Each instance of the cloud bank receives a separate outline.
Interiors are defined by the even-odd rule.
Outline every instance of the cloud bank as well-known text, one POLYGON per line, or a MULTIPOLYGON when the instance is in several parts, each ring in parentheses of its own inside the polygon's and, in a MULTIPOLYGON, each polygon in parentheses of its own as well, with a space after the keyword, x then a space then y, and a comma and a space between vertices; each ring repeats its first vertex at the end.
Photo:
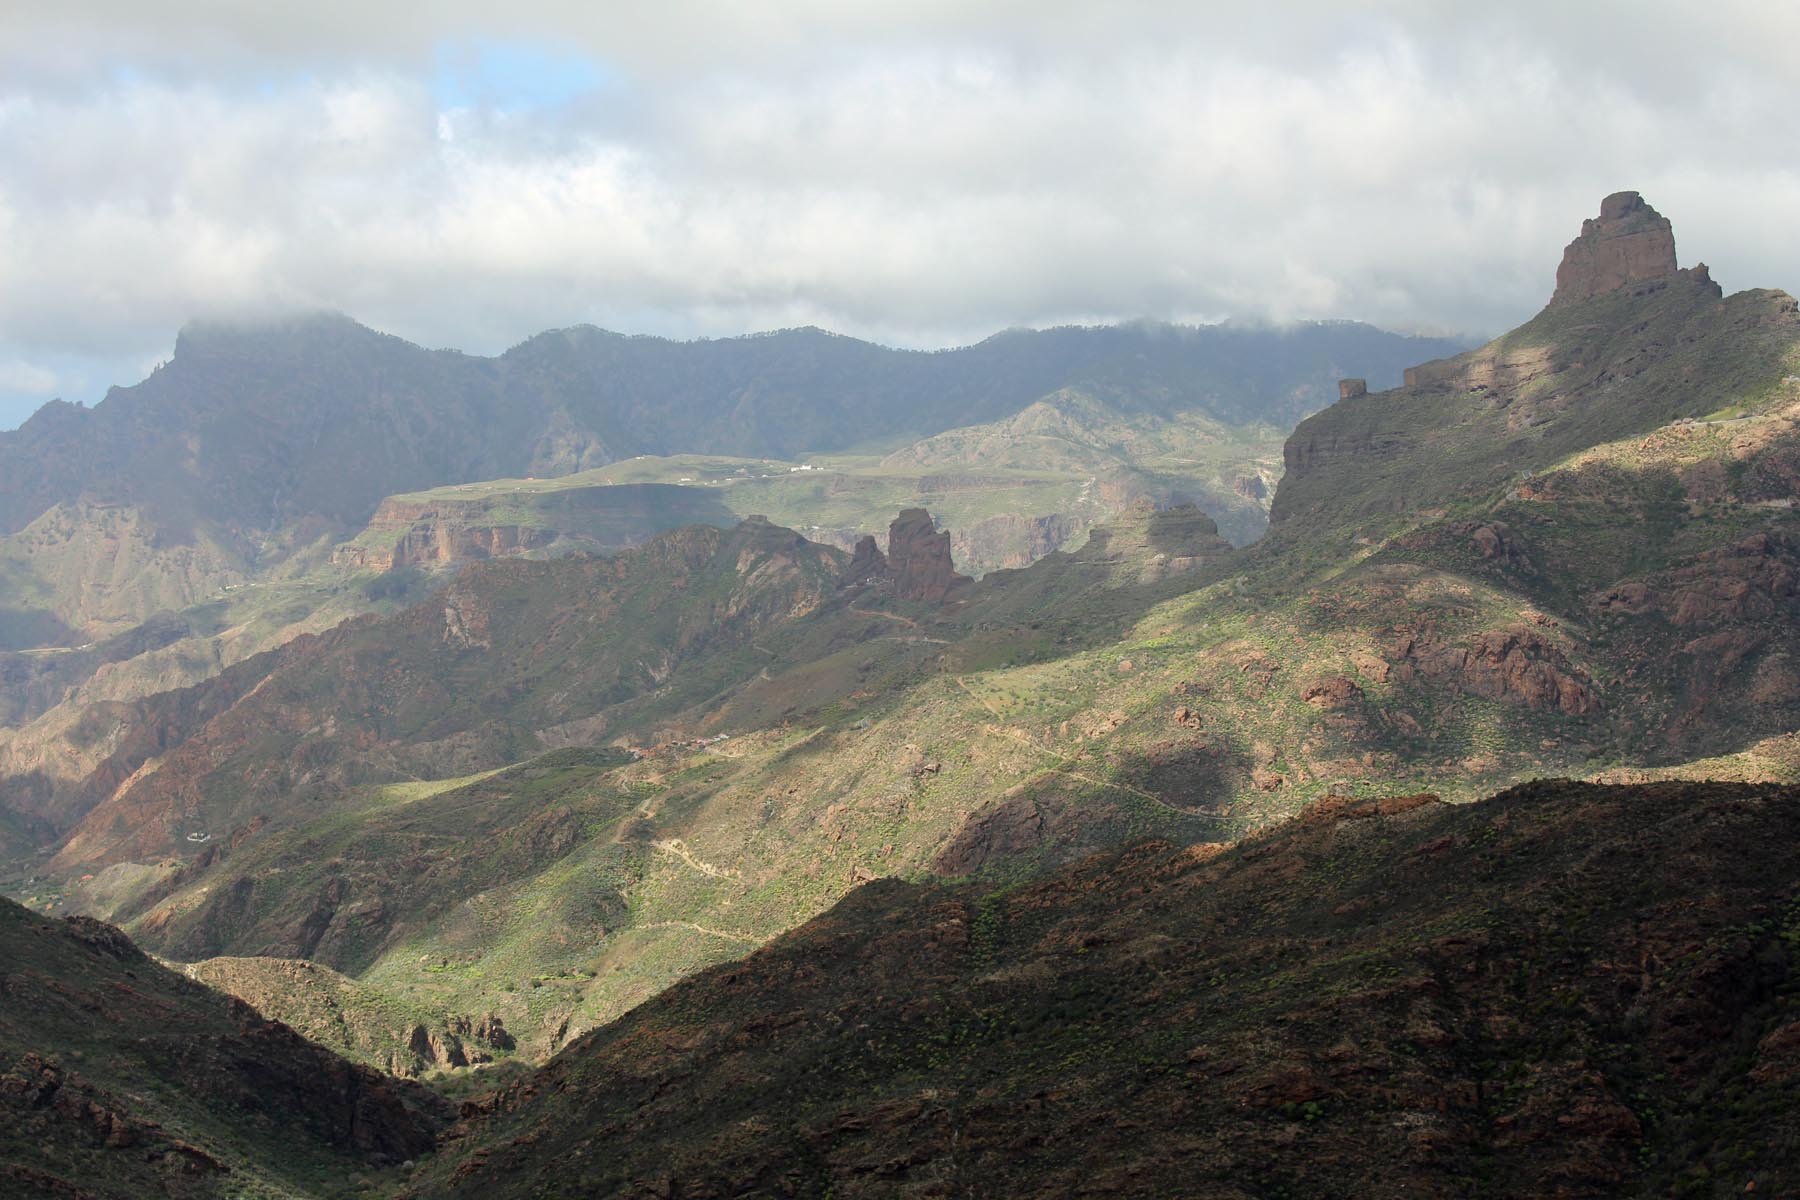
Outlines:
POLYGON ((189 318, 329 307, 424 343, 491 353, 539 329, 585 321, 627 331, 698 337, 809 323, 892 343, 941 346, 1010 326, 1145 316, 1183 320, 1353 317, 1396 328, 1491 332, 1518 322, 1548 298, 1558 251, 1607 191, 1635 187, 1673 219, 1684 264, 1704 257, 1725 287, 1800 286, 1800 173, 1786 128, 1800 98, 1800 9, 1748 3, 1516 4, 1496 13, 1434 3, 1324 4, 744 4, 598 5, 526 0, 510 5, 323 2, 275 9, 189 0, 150 5, 0 6, 0 428, 53 394, 93 402, 108 383, 135 381, 189 318))

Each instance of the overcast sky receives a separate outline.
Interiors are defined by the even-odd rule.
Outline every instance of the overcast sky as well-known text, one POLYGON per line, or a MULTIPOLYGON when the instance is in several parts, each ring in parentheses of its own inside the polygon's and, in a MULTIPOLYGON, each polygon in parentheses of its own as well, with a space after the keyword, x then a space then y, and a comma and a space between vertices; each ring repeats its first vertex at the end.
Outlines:
POLYGON ((1800 5, 1766 0, 1510 3, 1008 2, 610 3, 576 0, 244 4, 234 0, 0 0, 0 429, 52 396, 91 403, 167 356, 185 320, 327 307, 428 345, 494 353, 543 328, 587 322, 625 331, 698 337, 810 323, 903 346, 958 344, 1005 327, 1130 318, 1356 318, 1398 329, 1488 333, 1515 325, 1548 299, 1560 250, 1608 191, 1634 187, 1673 220, 1683 265, 1705 259, 1724 287, 1800 287, 1800 5))

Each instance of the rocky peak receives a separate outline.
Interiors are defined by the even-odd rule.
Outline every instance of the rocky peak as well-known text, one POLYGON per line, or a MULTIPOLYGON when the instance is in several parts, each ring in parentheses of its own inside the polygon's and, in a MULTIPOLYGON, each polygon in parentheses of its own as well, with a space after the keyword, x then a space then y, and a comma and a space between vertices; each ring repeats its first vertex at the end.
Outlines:
POLYGON ((1677 271, 1675 245, 1670 222, 1633 191, 1621 191, 1603 199, 1600 217, 1584 220, 1580 235, 1568 245, 1557 273, 1557 286, 1551 305, 1581 301, 1639 281, 1671 275, 1677 271))
POLYGON ((950 532, 937 530, 935 522, 927 510, 920 508, 904 509, 890 526, 887 557, 892 573, 895 595, 902 599, 941 601, 956 587, 970 581, 953 569, 950 532))
POLYGON ((879 547, 873 535, 863 535, 855 543, 851 562, 845 576, 845 584, 860 583, 887 577, 889 570, 888 560, 879 547))

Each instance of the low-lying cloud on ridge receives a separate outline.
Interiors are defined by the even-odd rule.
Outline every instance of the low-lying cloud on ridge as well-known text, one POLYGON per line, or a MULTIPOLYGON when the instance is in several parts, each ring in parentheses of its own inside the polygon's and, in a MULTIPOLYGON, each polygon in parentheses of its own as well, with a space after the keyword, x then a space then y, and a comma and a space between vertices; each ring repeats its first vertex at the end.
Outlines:
POLYGON ((1684 263, 1705 258, 1725 287, 1800 286, 1800 175, 1785 128, 1800 96, 1800 11, 1751 3, 1518 4, 1494 13, 1432 3, 1246 5, 951 3, 613 6, 523 0, 511 6, 321 3, 274 12, 193 0, 146 6, 101 0, 58 15, 4 3, 0 74, 0 428, 53 394, 92 402, 108 383, 135 381, 187 319, 330 307, 418 341, 491 353, 539 329, 586 321, 621 330, 695 337, 810 323, 899 345, 947 345, 1011 326, 1146 316, 1184 320, 1354 317, 1393 327, 1492 332, 1518 322, 1547 299, 1558 250, 1608 190, 1634 186, 1674 220, 1684 263))

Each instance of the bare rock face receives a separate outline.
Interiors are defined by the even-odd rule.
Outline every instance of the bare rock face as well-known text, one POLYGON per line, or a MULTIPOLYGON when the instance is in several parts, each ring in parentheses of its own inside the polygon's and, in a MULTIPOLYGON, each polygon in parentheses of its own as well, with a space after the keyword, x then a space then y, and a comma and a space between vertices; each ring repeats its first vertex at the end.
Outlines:
POLYGON ((1557 273, 1557 286, 1551 305, 1581 301, 1639 281, 1671 275, 1678 270, 1671 224, 1634 191, 1624 191, 1605 197, 1599 218, 1584 221, 1581 234, 1567 246, 1557 273))
POLYGON ((889 570, 888 560, 878 546, 874 535, 864 535, 855 542, 852 560, 845 574, 843 582, 847 585, 885 578, 889 570))
POLYGON ((895 595, 902 599, 940 602, 955 588, 970 581, 954 571, 949 531, 939 532, 927 510, 920 508, 904 509, 890 526, 888 542, 888 559, 892 573, 895 595))
POLYGON ((1308 685, 1302 690, 1302 698, 1305 703, 1320 709, 1335 710, 1351 708, 1363 699, 1363 689, 1354 681, 1344 676, 1336 675, 1323 678, 1308 685))
POLYGON ((1536 711, 1559 711, 1570 716, 1586 716, 1599 712, 1603 706, 1591 683, 1551 641, 1534 630, 1521 627, 1481 631, 1465 644, 1447 643, 1429 635, 1403 635, 1387 654, 1396 677, 1403 682, 1419 675, 1447 682, 1470 694, 1519 704, 1536 711))
POLYGON ((1800 596, 1800 547, 1781 534, 1755 533, 1732 545, 1702 552, 1681 566, 1645 580, 1631 580, 1611 587, 1593 597, 1592 605, 1601 613, 1633 615, 1656 611, 1678 628, 1705 627, 1738 622, 1761 623, 1773 621, 1800 596))
POLYGON ((1261 476, 1239 475, 1233 478, 1232 489, 1235 493, 1248 499, 1261 502, 1268 497, 1268 488, 1261 476))

